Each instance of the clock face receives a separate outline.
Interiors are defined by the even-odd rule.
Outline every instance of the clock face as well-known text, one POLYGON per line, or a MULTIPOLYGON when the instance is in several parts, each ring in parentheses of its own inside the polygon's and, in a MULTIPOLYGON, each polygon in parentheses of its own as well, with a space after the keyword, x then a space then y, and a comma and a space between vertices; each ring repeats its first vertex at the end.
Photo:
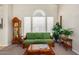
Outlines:
POLYGON ((14 27, 18 27, 18 23, 16 23, 15 22, 14 27))

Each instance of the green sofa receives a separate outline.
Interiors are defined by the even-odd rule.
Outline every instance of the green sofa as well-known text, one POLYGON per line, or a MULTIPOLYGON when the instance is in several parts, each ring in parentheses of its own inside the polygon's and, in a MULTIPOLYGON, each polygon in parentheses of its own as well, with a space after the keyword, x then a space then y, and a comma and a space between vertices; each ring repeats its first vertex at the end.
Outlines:
POLYGON ((53 39, 50 38, 50 33, 46 33, 48 32, 44 33, 28 33, 27 32, 26 37, 24 41, 24 44, 25 46, 31 44, 52 44, 53 43, 53 39))

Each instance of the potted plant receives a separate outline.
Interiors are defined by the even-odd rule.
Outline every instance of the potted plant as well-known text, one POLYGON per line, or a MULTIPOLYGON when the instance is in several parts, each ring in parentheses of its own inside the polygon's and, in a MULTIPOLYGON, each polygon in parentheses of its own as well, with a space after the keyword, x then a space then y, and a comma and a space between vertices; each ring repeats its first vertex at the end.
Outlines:
POLYGON ((62 34, 63 34, 67 37, 71 36, 73 33, 74 32, 70 29, 63 29, 62 34))
POLYGON ((52 30, 53 32, 53 37, 54 37, 56 42, 57 42, 60 36, 62 27, 61 26, 58 22, 57 22, 54 26, 52 30))

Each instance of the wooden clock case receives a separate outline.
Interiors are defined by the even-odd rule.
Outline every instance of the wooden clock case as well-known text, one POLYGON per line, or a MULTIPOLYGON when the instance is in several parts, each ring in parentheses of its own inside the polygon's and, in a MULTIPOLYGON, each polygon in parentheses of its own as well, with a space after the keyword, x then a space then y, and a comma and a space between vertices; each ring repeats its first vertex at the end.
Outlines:
POLYGON ((15 16, 12 20, 13 33, 12 45, 13 44, 18 44, 22 42, 21 35, 20 34, 21 24, 21 20, 20 20, 16 17, 15 16))

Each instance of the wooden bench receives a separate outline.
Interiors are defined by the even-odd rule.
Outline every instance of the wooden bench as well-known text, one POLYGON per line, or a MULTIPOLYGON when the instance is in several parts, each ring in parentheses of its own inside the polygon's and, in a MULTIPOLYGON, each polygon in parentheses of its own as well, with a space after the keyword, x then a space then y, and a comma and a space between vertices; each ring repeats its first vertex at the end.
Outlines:
POLYGON ((66 37, 63 38, 62 36, 61 40, 60 38, 61 43, 66 50, 71 49, 72 51, 72 39, 68 38, 64 38, 66 37))

